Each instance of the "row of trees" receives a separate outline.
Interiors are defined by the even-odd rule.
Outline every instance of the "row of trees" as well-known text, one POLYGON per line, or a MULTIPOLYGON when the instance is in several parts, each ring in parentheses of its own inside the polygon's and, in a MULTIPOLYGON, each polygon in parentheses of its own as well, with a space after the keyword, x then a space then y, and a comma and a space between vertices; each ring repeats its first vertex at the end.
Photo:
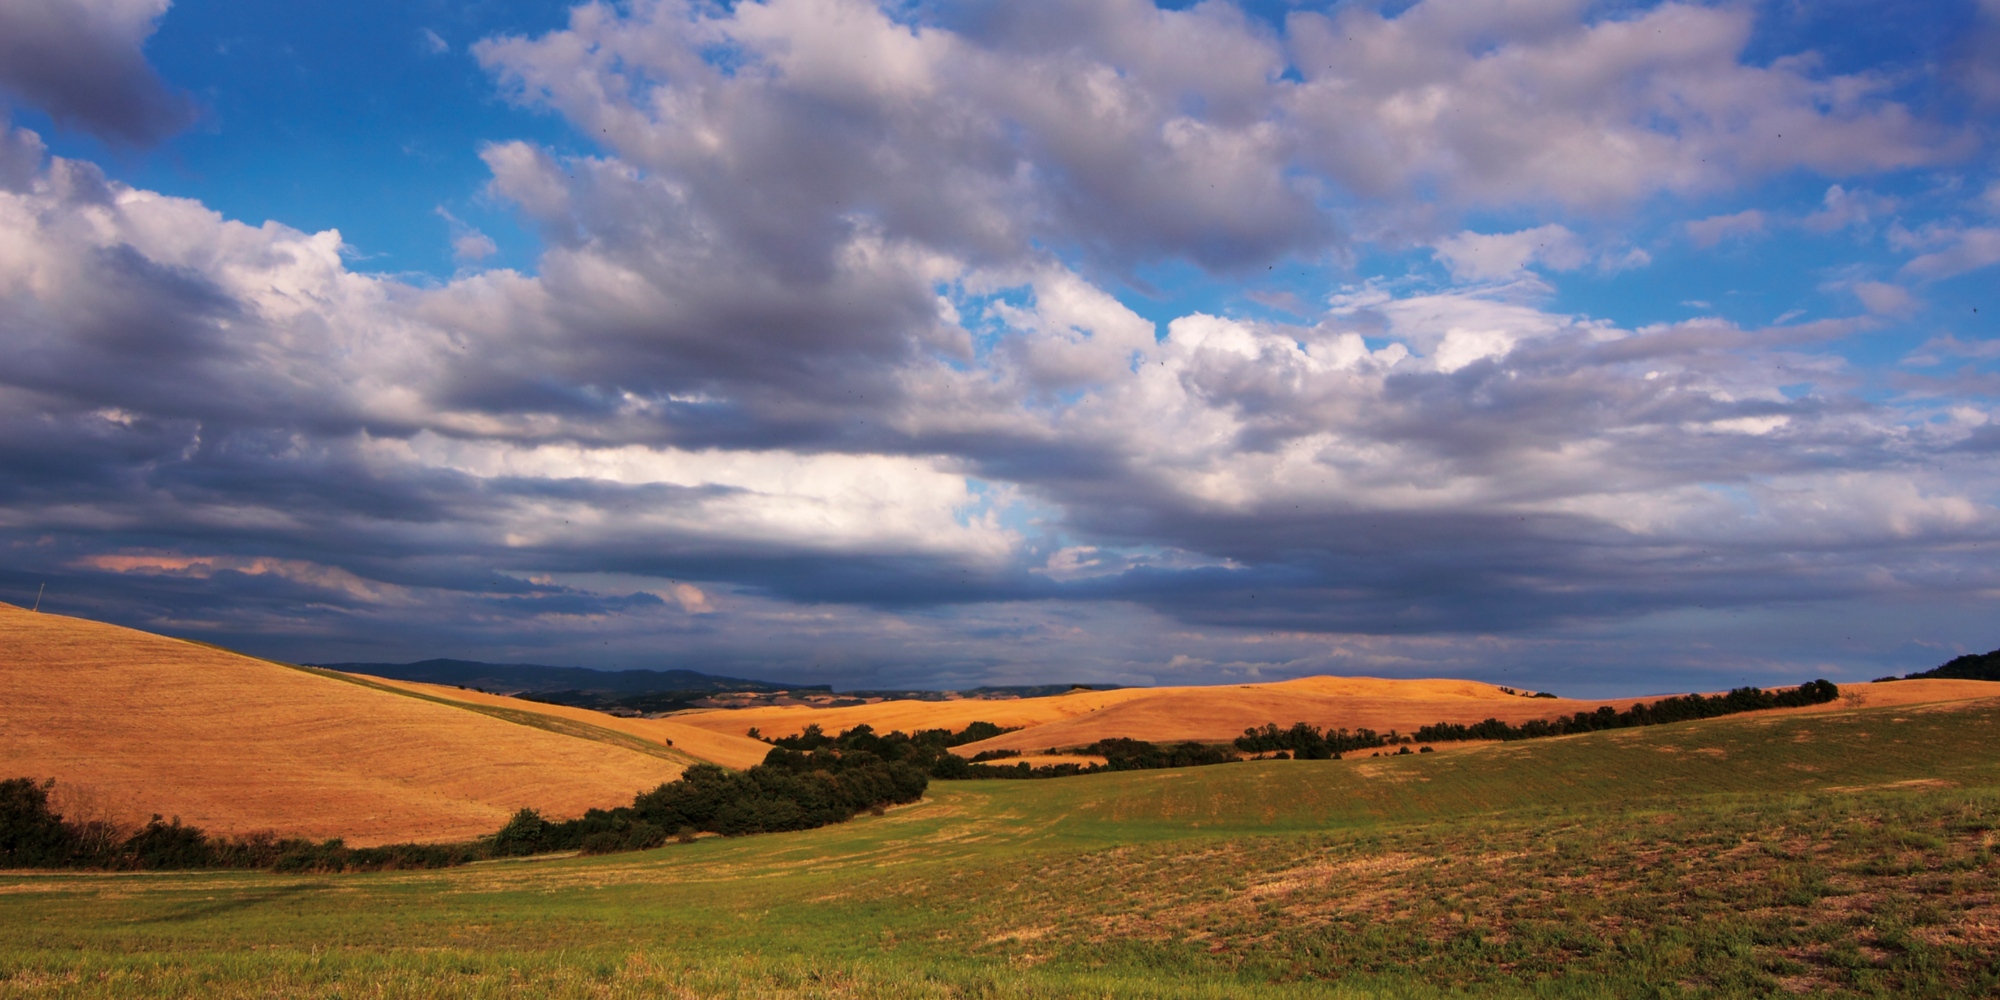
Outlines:
POLYGON ((287 871, 335 871, 434 868, 460 864, 485 856, 479 844, 402 844, 353 849, 337 839, 319 842, 264 833, 235 838, 215 837, 198 828, 154 815, 148 823, 135 829, 102 820, 68 821, 48 801, 53 781, 38 783, 28 778, 0 780, 0 868, 58 868, 132 871, 230 868, 287 871))
POLYGON ((1823 679, 1810 682, 1793 689, 1772 692, 1754 687, 1741 687, 1722 695, 1684 695, 1635 705, 1621 712, 1608 706, 1567 717, 1531 721, 1513 725, 1491 718, 1475 724, 1440 723, 1420 728, 1414 736, 1420 742, 1438 742, 1480 740, 1517 740, 1695 720, 1782 707, 1800 707, 1831 702, 1839 697, 1839 687, 1823 679))
POLYGON ((973 722, 962 730, 931 729, 911 734, 895 731, 880 735, 865 723, 830 737, 814 724, 798 735, 766 740, 779 750, 840 754, 864 753, 922 769, 931 779, 944 780, 1051 778, 1103 772, 1209 765, 1237 760, 1237 754, 1227 747, 1190 742, 1157 745, 1143 740, 1110 738, 1066 752, 1076 756, 1103 756, 1104 763, 1080 761, 1032 766, 1027 763, 1001 764, 995 762, 1019 756, 1017 751, 985 751, 968 760, 953 753, 949 749, 1014 731, 986 722, 973 722))
POLYGON ((672 837, 687 840, 704 831, 730 836, 809 829, 846 821, 858 813, 918 800, 927 788, 929 777, 917 766, 864 751, 815 750, 806 752, 774 747, 763 763, 737 773, 709 764, 692 765, 680 778, 637 796, 631 806, 590 810, 581 818, 551 823, 532 810, 522 809, 491 841, 494 856, 517 856, 560 850, 606 853, 653 848, 672 837))
POLYGON ((551 823, 529 808, 520 811, 496 834, 473 842, 352 848, 337 839, 320 842, 262 834, 226 839, 160 816, 133 830, 104 821, 67 821, 49 802, 53 783, 21 778, 0 781, 0 868, 60 868, 108 870, 267 869, 283 872, 326 872, 448 867, 483 859, 574 849, 595 853, 652 848, 672 837, 691 839, 702 831, 730 836, 812 828, 848 820, 859 812, 920 799, 929 781, 924 769, 859 750, 802 752, 775 747, 763 763, 737 773, 707 764, 690 767, 680 778, 637 796, 631 806, 592 810, 575 820, 551 823))
POLYGON ((1305 722, 1298 722, 1286 730, 1272 724, 1247 729, 1233 743, 1237 749, 1251 753, 1285 753, 1294 759, 1310 760, 1339 759, 1343 753, 1355 750, 1381 747, 1395 741, 1397 737, 1393 732, 1386 737, 1366 728, 1350 732, 1345 729, 1328 729, 1323 731, 1305 722))

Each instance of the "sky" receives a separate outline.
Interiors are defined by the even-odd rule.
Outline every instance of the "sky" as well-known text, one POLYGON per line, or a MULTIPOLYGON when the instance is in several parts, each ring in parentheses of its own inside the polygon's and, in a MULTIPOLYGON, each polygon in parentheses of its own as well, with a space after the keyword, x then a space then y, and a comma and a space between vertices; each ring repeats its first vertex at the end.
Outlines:
POLYGON ((11 0, 0 17, 0 598, 306 662, 456 658, 710 672, 853 688, 1027 683, 1226 684, 1316 674, 1466 677, 1585 696, 1876 678, 2000 643, 2000 0, 1223 2, 684 2, 11 0))

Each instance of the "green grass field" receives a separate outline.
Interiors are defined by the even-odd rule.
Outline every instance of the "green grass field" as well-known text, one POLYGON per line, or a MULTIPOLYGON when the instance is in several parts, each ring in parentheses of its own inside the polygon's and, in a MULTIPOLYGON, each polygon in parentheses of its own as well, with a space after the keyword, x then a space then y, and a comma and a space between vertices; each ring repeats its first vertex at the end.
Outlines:
POLYGON ((934 783, 926 802, 817 831, 681 844, 642 854, 487 863, 450 871, 295 877, 258 874, 0 874, 0 996, 377 997, 1672 997, 1819 994, 1897 997, 2000 996, 2000 702, 1732 719, 1402 757, 1331 762, 1264 762, 1039 781, 934 783))

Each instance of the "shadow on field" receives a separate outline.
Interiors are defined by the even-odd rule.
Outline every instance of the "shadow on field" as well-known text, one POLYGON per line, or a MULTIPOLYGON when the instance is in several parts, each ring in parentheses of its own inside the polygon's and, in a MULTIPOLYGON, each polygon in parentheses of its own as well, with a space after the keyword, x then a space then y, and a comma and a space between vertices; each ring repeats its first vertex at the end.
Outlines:
POLYGON ((325 882, 301 883, 252 892, 243 892, 224 899, 207 899, 181 906, 164 913, 131 921, 134 926, 187 923, 247 910, 260 906, 310 894, 331 890, 333 886, 325 882))

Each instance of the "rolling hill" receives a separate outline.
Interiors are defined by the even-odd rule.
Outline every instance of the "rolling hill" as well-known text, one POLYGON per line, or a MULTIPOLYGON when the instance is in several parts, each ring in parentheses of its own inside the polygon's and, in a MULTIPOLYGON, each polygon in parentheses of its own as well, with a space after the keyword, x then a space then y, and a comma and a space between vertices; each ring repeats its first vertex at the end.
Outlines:
POLYGON ((478 710, 127 628, 0 605, 0 777, 56 778, 56 799, 68 812, 132 822, 160 812, 221 835, 273 830, 285 836, 344 837, 353 844, 464 839, 490 833, 524 805, 557 816, 628 801, 634 792, 677 777, 694 757, 654 740, 596 727, 589 721, 508 714, 503 707, 478 710))
MULTIPOLYGON (((1355 677, 1314 677, 1269 683, 1203 687, 1128 688, 1013 701, 891 701, 832 709, 786 706, 681 713, 673 718, 687 725, 735 735, 754 727, 765 736, 783 736, 817 723, 828 734, 865 723, 879 730, 959 729, 976 720, 1020 730, 955 749, 964 756, 997 749, 1026 751, 1086 745, 1104 738, 1125 737, 1155 741, 1229 741, 1248 727, 1304 721, 1319 727, 1409 732, 1436 722, 1474 723, 1491 717, 1515 724, 1609 706, 1620 710, 1653 697, 1597 701, 1527 697, 1487 683, 1461 680, 1397 680, 1355 677)), ((1912 680, 1845 687, 1856 702, 1795 711, 1947 701, 2000 695, 2000 683, 1959 680, 1912 680)))
POLYGON ((737 770, 761 763, 772 748, 766 743, 714 729, 688 725, 681 717, 654 719, 613 716, 586 708, 541 702, 443 685, 356 675, 356 680, 481 710, 496 710, 515 715, 585 725, 624 734, 652 743, 665 745, 699 759, 737 770))

